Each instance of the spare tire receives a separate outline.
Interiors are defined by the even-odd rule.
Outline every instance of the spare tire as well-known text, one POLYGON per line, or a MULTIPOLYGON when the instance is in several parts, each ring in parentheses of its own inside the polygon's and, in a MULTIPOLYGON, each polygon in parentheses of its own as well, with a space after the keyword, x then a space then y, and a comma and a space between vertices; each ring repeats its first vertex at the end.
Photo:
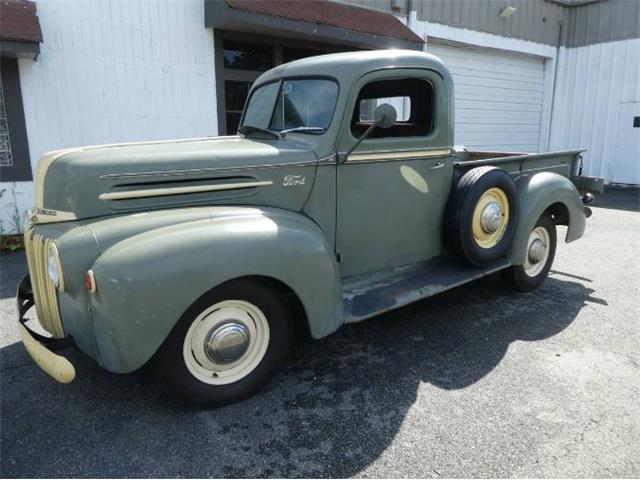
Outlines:
POLYGON ((460 179, 452 190, 445 213, 444 230, 448 246, 455 252, 476 266, 487 266, 506 255, 514 233, 517 222, 518 208, 515 184, 507 172, 496 167, 484 166, 469 170, 460 179))

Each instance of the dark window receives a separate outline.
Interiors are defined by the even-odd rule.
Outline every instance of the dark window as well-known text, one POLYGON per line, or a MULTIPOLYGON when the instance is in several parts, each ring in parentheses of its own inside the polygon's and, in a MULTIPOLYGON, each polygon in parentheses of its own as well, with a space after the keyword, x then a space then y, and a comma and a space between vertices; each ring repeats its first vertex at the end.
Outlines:
POLYGON ((247 96, 252 83, 245 81, 225 81, 225 95, 226 117, 226 124, 227 132, 234 133, 237 131, 246 99, 247 96))
POLYGON ((266 45, 255 44, 226 40, 224 42, 224 68, 228 69, 258 71, 266 71, 274 66, 273 51, 273 47, 266 45))
POLYGON ((5 167, 10 167, 14 165, 11 144, 11 138, 8 125, 8 121, 4 98, 4 90, 2 84, 2 73, 0 70, 0 166, 5 167))
POLYGON ((354 136, 359 137, 371 124, 373 120, 373 112, 378 105, 388 103, 394 106, 397 112, 397 119, 395 124, 387 129, 375 129, 372 133, 371 138, 398 137, 425 136, 433 130, 434 94, 432 85, 428 81, 417 79, 396 79, 372 82, 363 87, 358 97, 352 117, 351 130, 354 136))
POLYGON ((19 79, 17 60, 13 58, 2 58, 0 68, 0 181, 24 181, 32 179, 30 160, 19 79))
POLYGON ((224 105, 226 121, 226 134, 235 134, 239 125, 247 96, 253 82, 260 74, 274 66, 274 47, 269 45, 250 43, 227 39, 223 39, 224 94, 224 105))
POLYGON ((295 60, 323 54, 327 52, 306 49, 283 47, 283 63, 287 63, 295 60))
POLYGON ((633 127, 636 128, 640 128, 640 116, 635 116, 637 117, 634 117, 633 127))

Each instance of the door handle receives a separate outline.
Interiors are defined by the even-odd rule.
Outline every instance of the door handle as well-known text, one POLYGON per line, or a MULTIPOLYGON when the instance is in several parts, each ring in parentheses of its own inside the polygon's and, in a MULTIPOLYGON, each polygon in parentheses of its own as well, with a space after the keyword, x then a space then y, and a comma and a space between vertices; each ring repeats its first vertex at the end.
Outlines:
POLYGON ((434 170, 439 169, 443 167, 444 167, 445 163, 444 161, 439 161, 441 162, 438 162, 434 165, 430 167, 429 166, 429 170, 434 170))

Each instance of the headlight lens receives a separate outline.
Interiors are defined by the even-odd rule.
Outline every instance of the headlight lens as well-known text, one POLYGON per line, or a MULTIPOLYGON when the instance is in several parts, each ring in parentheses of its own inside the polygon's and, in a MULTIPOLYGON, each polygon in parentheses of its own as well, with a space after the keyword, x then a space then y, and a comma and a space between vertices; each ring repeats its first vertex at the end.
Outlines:
POLYGON ((60 270, 59 263, 57 248, 56 249, 55 244, 51 244, 48 251, 47 267, 49 277, 53 283, 57 287, 55 288, 60 288, 62 273, 60 270))

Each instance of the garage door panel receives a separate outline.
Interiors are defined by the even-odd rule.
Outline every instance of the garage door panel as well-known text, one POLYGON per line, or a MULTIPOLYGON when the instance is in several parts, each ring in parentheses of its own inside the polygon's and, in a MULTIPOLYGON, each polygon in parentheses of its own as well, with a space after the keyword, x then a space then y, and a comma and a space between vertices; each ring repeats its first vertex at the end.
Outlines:
POLYGON ((447 64, 450 64, 452 69, 463 68, 467 68, 475 70, 495 70, 506 73, 534 78, 540 78, 544 76, 535 64, 530 62, 533 57, 521 55, 512 55, 493 50, 490 54, 485 54, 478 50, 469 50, 462 54, 459 52, 465 47, 455 47, 435 45, 431 45, 427 48, 436 55, 440 56, 438 53, 443 50, 447 50, 447 64), (525 60, 520 60, 521 56, 525 60))
POLYGON ((505 103, 503 100, 509 100, 509 103, 535 104, 538 105, 542 104, 542 94, 535 92, 528 92, 521 90, 514 90, 503 88, 492 88, 480 86, 474 87, 470 85, 461 85, 454 90, 457 95, 460 95, 460 99, 479 100, 486 101, 491 100, 492 102, 505 103))
POLYGON ((450 69, 451 73, 462 81, 468 78, 470 80, 478 79, 480 81, 482 78, 488 86, 492 81, 517 82, 519 83, 521 88, 533 90, 540 90, 540 87, 544 86, 544 79, 540 78, 527 78, 522 76, 507 74, 502 74, 498 72, 489 72, 485 70, 472 70, 468 68, 457 68, 455 69, 450 69))
POLYGON ((462 109, 472 109, 485 118, 490 118, 487 112, 499 111, 516 112, 534 112, 539 114, 542 110, 542 106, 536 104, 510 103, 504 103, 498 104, 495 102, 473 99, 462 99, 456 100, 456 104, 455 108, 456 112, 462 109))
MULTIPOLYGON (((473 146, 473 150, 490 151, 522 152, 525 153, 533 153, 537 151, 537 143, 525 144, 520 142, 516 139, 513 143, 506 142, 492 143, 478 143, 473 146)), ((469 148, 469 145, 464 145, 468 148, 469 148)))
POLYGON ((545 76, 537 70, 519 68, 512 64, 497 64, 490 62, 484 62, 480 67, 477 63, 480 59, 475 59, 460 63, 452 63, 450 69, 455 73, 471 75, 479 74, 484 76, 493 72, 497 72, 499 77, 504 78, 520 78, 526 81, 533 82, 540 82, 545 76))
POLYGON ((488 150, 537 151, 540 138, 544 87, 544 63, 541 58, 508 53, 503 51, 430 43, 428 51, 440 57, 451 70, 455 88, 455 142, 471 148, 488 150))
POLYGON ((470 142, 478 143, 499 144, 503 143, 516 144, 520 143, 529 144, 537 143, 539 135, 525 132, 520 132, 509 130, 509 136, 506 138, 503 132, 489 132, 485 131, 481 132, 464 132, 465 136, 469 139, 470 142))
MULTIPOLYGON (((501 123, 488 124, 484 123, 482 124, 471 122, 466 123, 462 123, 459 128, 459 132, 462 134, 473 134, 477 133, 489 135, 501 135, 506 132, 523 134, 524 135, 532 135, 531 133, 532 127, 536 127, 535 125, 527 124, 501 123)), ((530 138, 537 139, 537 133, 530 138)))
POLYGON ((526 95, 533 94, 542 96, 542 92, 541 90, 542 84, 533 84, 508 80, 494 79, 468 76, 456 76, 456 86, 461 87, 469 87, 476 88, 481 87, 489 91, 502 91, 513 92, 514 95, 526 95))
POLYGON ((502 110, 489 121, 484 113, 479 113, 474 109, 467 109, 459 108, 456 113, 456 121, 461 124, 468 123, 479 123, 479 122, 495 124, 525 124, 533 127, 538 125, 536 111, 531 115, 525 115, 520 111, 514 111, 502 110))
POLYGON ((481 99, 485 101, 490 101, 494 103, 501 103, 508 102, 512 104, 527 104, 540 106, 542 103, 542 94, 531 92, 517 92, 513 90, 503 89, 493 89, 479 86, 475 88, 468 86, 464 86, 455 90, 455 94, 462 100, 474 100, 481 99))

